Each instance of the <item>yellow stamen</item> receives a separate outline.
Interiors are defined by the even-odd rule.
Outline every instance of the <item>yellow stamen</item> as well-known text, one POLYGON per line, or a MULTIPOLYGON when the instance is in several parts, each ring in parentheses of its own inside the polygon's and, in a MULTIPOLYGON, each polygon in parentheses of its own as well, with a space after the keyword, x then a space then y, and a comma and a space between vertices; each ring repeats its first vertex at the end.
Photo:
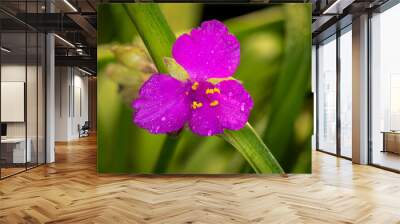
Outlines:
POLYGON ((192 108, 195 109, 202 107, 204 105, 200 102, 194 101, 192 103, 192 108))
POLYGON ((220 90, 219 89, 215 87, 215 88, 212 89, 208 88, 206 90, 206 94, 209 94, 220 93, 220 90))
POLYGON ((218 100, 215 100, 211 102, 210 105, 211 106, 213 107, 218 105, 219 104, 218 100))
POLYGON ((199 84, 198 82, 194 82, 192 86, 192 90, 196 90, 198 88, 199 84))
POLYGON ((214 90, 212 89, 207 88, 206 90, 206 94, 213 94, 214 92, 214 90))

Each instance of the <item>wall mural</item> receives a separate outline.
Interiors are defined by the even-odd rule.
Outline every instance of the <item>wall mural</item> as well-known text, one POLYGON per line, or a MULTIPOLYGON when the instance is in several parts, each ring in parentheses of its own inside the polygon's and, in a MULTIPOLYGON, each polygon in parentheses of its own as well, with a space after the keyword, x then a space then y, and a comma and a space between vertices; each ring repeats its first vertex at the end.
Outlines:
POLYGON ((226 174, 249 173, 265 174, 274 173, 311 173, 311 163, 312 108, 311 77, 311 4, 218 4, 130 3, 126 4, 100 4, 98 10, 98 170, 102 173, 209 174, 226 174))

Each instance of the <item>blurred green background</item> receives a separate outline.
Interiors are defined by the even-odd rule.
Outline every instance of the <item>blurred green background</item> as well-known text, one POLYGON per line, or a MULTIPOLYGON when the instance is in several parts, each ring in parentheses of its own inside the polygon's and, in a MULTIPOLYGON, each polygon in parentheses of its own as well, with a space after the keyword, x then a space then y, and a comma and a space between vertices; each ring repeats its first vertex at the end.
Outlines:
MULTIPOLYGON (((217 19, 224 22, 232 33, 239 39, 241 46, 241 63, 233 77, 240 79, 253 98, 255 105, 249 121, 256 130, 287 173, 311 173, 311 141, 313 116, 311 86, 311 4, 281 4, 277 5, 235 4, 228 5, 181 3, 164 3, 158 5, 176 36, 200 25, 203 20, 217 19)), ((153 173, 154 167, 166 138, 166 135, 153 135, 135 126, 132 122, 132 110, 129 102, 137 86, 129 86, 130 81, 135 82, 134 73, 125 72, 128 77, 121 79, 110 76, 110 67, 121 64, 112 48, 124 46, 140 45, 140 37, 121 4, 100 4, 98 10, 98 171, 102 173, 153 173)), ((205 174, 247 173, 255 172, 234 148, 219 137, 199 137, 184 129, 173 144, 167 143, 172 161, 167 165, 166 173, 205 174)))

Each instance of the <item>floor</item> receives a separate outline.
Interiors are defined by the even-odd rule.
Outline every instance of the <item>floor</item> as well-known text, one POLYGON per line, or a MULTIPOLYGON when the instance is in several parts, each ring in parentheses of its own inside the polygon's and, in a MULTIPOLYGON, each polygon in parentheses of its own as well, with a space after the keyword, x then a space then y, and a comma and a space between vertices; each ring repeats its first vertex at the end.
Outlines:
POLYGON ((19 168, 1 168, 1 177, 5 177, 21 172, 25 170, 25 167, 21 168, 17 167, 19 168))
POLYGON ((35 167, 36 166, 38 165, 34 164, 30 164, 28 163, 26 168, 24 164, 20 165, 17 166, 19 167, 13 167, 1 168, 1 178, 4 178, 15 174, 18 173, 25 171, 26 169, 30 169, 35 167))
POLYGON ((101 175, 96 173, 96 141, 93 136, 80 141, 57 145, 57 163, 40 167, 0 181, 0 223, 173 223, 400 223, 400 175, 368 166, 353 165, 349 161, 318 152, 313 152, 313 175, 292 175, 288 177, 274 176, 188 176, 184 177, 174 176, 161 177, 122 175, 101 175))

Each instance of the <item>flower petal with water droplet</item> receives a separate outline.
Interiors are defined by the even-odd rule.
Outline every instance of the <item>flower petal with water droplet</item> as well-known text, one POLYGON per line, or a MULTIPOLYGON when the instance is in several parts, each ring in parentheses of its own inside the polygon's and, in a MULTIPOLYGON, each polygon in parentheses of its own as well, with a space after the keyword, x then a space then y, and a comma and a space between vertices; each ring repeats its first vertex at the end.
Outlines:
POLYGON ((232 76, 239 64, 240 58, 240 44, 236 37, 230 33, 229 33, 227 28, 222 22, 215 20, 203 22, 199 28, 194 29, 188 34, 184 34, 179 37, 174 44, 172 52, 174 58, 189 74, 192 80, 205 80, 209 78, 224 78, 232 76))
POLYGON ((215 113, 215 109, 211 107, 207 104, 205 104, 205 105, 192 111, 191 116, 189 120, 189 126, 192 131, 196 134, 203 136, 210 136, 223 133, 223 129, 218 120, 215 113))
POLYGON ((163 74, 155 74, 151 76, 149 80, 144 83, 139 92, 139 96, 132 104, 132 106, 135 110, 133 118, 134 123, 154 134, 174 132, 182 128, 189 118, 190 112, 190 98, 185 93, 189 86, 185 83, 163 74))
POLYGON ((235 80, 229 80, 225 81, 222 81, 215 86, 220 89, 221 94, 218 95, 219 106, 215 107, 216 111, 214 112, 217 114, 220 123, 223 128, 234 130, 239 130, 245 125, 249 118, 250 112, 253 107, 253 101, 249 94, 239 82, 235 80))

